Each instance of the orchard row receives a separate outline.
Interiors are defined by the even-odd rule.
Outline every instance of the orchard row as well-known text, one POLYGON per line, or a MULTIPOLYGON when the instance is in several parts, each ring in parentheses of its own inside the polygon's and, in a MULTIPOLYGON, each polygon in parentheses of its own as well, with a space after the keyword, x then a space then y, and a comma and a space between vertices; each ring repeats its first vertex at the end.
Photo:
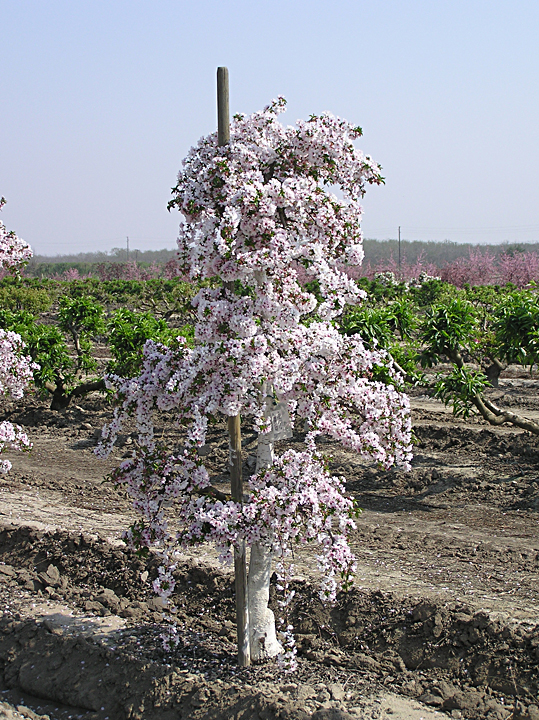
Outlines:
POLYGON ((67 407, 72 398, 82 396, 92 391, 105 389, 102 371, 128 377, 138 375, 144 343, 150 339, 169 345, 180 334, 192 339, 193 327, 189 322, 191 314, 190 300, 196 291, 192 286, 177 280, 121 281, 101 281, 92 278, 60 282, 52 280, 23 279, 15 276, 0 281, 0 329, 18 332, 26 346, 25 351, 40 366, 34 373, 34 384, 42 394, 51 396, 51 409, 56 410, 67 407), (108 358, 104 367, 96 356, 96 344, 101 351, 104 345, 108 346, 108 358))
MULTIPOLYGON (((498 385, 499 375, 510 362, 532 369, 539 361, 539 298, 533 286, 523 290, 512 286, 467 286, 460 288, 436 278, 421 276, 411 283, 398 282, 392 273, 384 273, 371 280, 362 277, 357 284, 368 293, 361 305, 348 308, 338 322, 338 329, 345 335, 358 334, 369 347, 384 348, 402 372, 407 384, 422 385, 446 402, 451 403, 456 414, 463 415, 478 412, 495 424, 515 421, 485 398, 485 388, 498 385), (435 377, 423 370, 443 365, 435 377)), ((144 343, 151 340, 170 346, 180 334, 193 344, 194 318, 191 300, 200 288, 177 279, 123 280, 99 281, 96 277, 70 281, 9 277, 0 282, 0 328, 19 333, 27 346, 26 350, 41 368, 33 374, 35 385, 43 394, 51 394, 52 409, 66 407, 72 398, 104 388, 103 371, 126 377, 136 376, 140 370, 144 343), (95 351, 96 344, 102 352, 104 344, 109 349, 107 361, 99 366, 95 351)), ((526 421, 524 428, 536 432, 534 425, 526 421)))

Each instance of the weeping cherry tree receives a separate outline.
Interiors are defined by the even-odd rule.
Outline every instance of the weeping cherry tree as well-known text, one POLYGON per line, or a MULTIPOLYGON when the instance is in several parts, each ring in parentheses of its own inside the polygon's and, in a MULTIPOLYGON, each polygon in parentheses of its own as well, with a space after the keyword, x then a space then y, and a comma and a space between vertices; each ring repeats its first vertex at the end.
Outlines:
MULTIPOLYGON (((209 541, 216 543, 223 560, 244 543, 251 550, 247 593, 250 657, 255 663, 281 654, 292 645, 288 626, 279 638, 268 602, 272 559, 283 587, 287 587, 287 560, 296 544, 317 543, 322 596, 330 600, 353 581, 354 559, 347 540, 357 514, 354 502, 346 495, 342 478, 331 476, 314 440, 322 433, 340 442, 345 447, 388 468, 397 465, 408 468, 411 456, 409 399, 391 383, 376 380, 378 366, 384 365, 386 375, 399 379, 384 351, 368 350, 358 336, 343 337, 334 326, 345 306, 360 303, 364 294, 346 272, 362 262, 361 199, 368 183, 381 184, 380 166, 353 145, 362 130, 328 113, 285 128, 278 120, 286 105, 281 97, 252 116, 236 115, 231 123, 229 143, 219 145, 217 133, 202 138, 186 157, 169 205, 183 214, 178 243, 181 268, 195 282, 219 279, 200 290, 192 302, 197 314, 194 348, 181 337, 168 347, 149 341, 145 344, 143 372, 136 379, 108 378, 109 385, 117 390, 118 404, 113 422, 105 428, 101 454, 108 454, 127 416, 135 416, 138 428, 137 451, 113 473, 113 480, 127 489, 140 516, 126 535, 136 548, 154 547, 164 562, 153 587, 165 598, 174 591, 174 554, 181 548, 209 541), (259 432, 258 461, 243 498, 234 499, 214 488, 198 448, 205 445, 208 423, 240 415, 259 432), (154 431, 153 414, 164 411, 172 413, 187 435, 182 450, 172 454, 159 443, 154 431), (272 443, 297 421, 306 429, 303 447, 276 454, 272 443)), ((280 602, 285 605, 292 596, 287 591, 280 602)))

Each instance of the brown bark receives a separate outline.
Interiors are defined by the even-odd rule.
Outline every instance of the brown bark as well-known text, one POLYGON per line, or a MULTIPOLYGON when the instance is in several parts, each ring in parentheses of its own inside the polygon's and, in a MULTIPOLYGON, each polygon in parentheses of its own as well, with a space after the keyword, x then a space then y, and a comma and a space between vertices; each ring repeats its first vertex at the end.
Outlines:
MULTIPOLYGON (((539 435, 539 424, 533 420, 516 414, 498 407, 495 403, 489 400, 480 394, 476 393, 472 399, 473 404, 484 419, 494 426, 499 426, 507 422, 532 433, 539 435)), ((464 362, 459 351, 452 351, 449 355, 452 362, 460 369, 464 367, 464 362)))
POLYGON ((62 378, 58 378, 56 385, 49 382, 44 383, 46 388, 52 395, 50 410, 62 410, 68 407, 72 399, 77 397, 81 397, 93 391, 105 390, 105 379, 99 379, 81 383, 72 390, 67 393, 62 378))
POLYGON ((491 386, 497 388, 499 385, 499 377, 501 373, 507 366, 499 361, 497 358, 488 358, 491 360, 491 364, 483 369, 491 386))

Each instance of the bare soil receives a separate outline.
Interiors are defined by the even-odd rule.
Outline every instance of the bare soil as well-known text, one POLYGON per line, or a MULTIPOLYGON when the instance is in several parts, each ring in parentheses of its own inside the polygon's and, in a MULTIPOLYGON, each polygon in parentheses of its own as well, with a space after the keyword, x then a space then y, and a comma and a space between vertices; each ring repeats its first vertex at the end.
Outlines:
MULTIPOLYGON (((31 454, 11 454, 13 472, 0 478, 0 718, 57 718, 198 720, 275 719, 350 720, 354 718, 473 718, 539 720, 539 438, 510 427, 492 428, 480 419, 456 420, 442 404, 421 395, 412 398, 416 445, 412 472, 382 471, 329 441, 321 447, 363 509, 353 543, 359 566, 354 588, 331 608, 320 603, 310 552, 301 553, 295 560, 295 602, 290 615, 297 632, 299 666, 296 674, 285 675, 273 663, 243 670, 236 667, 233 580, 230 569, 220 567, 212 548, 198 548, 184 555, 178 567, 174 612, 164 611, 150 590, 156 562, 141 560, 127 551, 119 538, 133 517, 129 501, 103 477, 132 449, 132 428, 127 428, 114 457, 102 462, 93 455, 99 430, 112 412, 97 394, 62 412, 51 412, 36 398, 4 406, 4 417, 25 426, 35 446, 31 454)), ((509 367, 492 397, 523 414, 539 417, 539 382, 509 367)), ((224 424, 213 429, 206 459, 217 484, 226 484, 227 441, 224 424)), ((245 475, 249 475, 256 441, 248 425, 243 428, 245 475)), ((182 443, 181 433, 163 417, 162 435, 172 448, 182 443)))

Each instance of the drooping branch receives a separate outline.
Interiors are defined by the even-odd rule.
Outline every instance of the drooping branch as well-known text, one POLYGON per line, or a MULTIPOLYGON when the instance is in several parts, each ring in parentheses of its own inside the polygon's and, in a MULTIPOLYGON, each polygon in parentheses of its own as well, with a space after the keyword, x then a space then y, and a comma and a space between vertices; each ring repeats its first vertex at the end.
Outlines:
POLYGON ((505 423, 510 423, 524 430, 526 430, 534 434, 539 435, 539 424, 531 419, 524 417, 498 407, 496 404, 484 397, 477 395, 473 398, 473 403, 483 417, 491 424, 497 426, 501 425, 505 423))
MULTIPOLYGON (((483 394, 476 393, 471 397, 471 401, 482 417, 492 425, 499 426, 505 423, 509 423, 515 426, 533 433, 539 435, 539 424, 533 420, 503 409, 499 407, 493 402, 482 395, 483 394)), ((452 362, 461 370, 464 366, 464 362, 460 352, 455 350, 450 352, 449 356, 452 362)))

